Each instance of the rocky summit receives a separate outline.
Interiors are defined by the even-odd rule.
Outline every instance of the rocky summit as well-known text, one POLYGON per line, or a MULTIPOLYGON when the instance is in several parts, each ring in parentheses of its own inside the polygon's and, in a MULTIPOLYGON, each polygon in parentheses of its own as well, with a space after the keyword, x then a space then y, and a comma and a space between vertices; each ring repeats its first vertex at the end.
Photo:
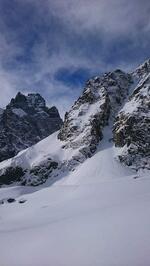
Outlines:
POLYGON ((80 152, 83 153, 86 157, 90 157, 97 147, 98 142, 103 138, 103 128, 108 124, 110 119, 113 119, 126 97, 127 97, 129 88, 133 81, 130 75, 125 73, 120 70, 115 70, 114 72, 110 72, 105 74, 101 77, 95 77, 87 81, 84 90, 82 94, 72 107, 70 111, 66 114, 64 123, 57 137, 61 140, 66 141, 65 148, 70 147, 75 148, 80 147, 80 152))
POLYGON ((40 94, 29 94, 26 96, 19 92, 13 100, 8 104, 4 110, 0 109, 0 161, 7 159, 14 156, 22 150, 27 148, 41 140, 56 131, 59 130, 62 124, 62 121, 56 107, 47 108, 45 101, 40 94))

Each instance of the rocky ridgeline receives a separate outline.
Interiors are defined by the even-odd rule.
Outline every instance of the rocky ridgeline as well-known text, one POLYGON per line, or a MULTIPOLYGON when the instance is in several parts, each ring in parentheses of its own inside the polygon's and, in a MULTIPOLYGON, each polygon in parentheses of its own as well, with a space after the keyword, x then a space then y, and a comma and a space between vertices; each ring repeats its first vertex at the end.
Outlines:
POLYGON ((149 59, 146 61, 138 67, 131 73, 134 78, 138 79, 142 79, 147 76, 150 72, 150 59, 149 59))
POLYGON ((38 94, 28 94, 28 96, 18 93, 15 99, 11 100, 10 104, 7 105, 5 109, 0 111, 0 161, 10 158, 14 156, 22 150, 27 148, 41 140, 56 131, 59 130, 62 124, 62 121, 59 115, 58 110, 54 107, 50 108, 46 107, 45 100, 38 94))
POLYGON ((139 80, 138 84, 129 98, 122 109, 117 116, 114 125, 114 137, 115 145, 120 148, 118 155, 121 162, 136 169, 145 168, 150 169, 150 61, 148 61, 140 67, 133 73, 133 77, 139 80))
POLYGON ((63 125, 58 135, 58 138, 66 142, 64 148, 70 147, 74 149, 79 148, 79 150, 85 157, 89 157, 96 151, 97 145, 103 137, 103 128, 108 124, 108 120, 114 116, 124 100, 127 96, 129 87, 132 83, 131 76, 125 73, 120 70, 116 70, 116 71, 105 74, 101 77, 96 77, 91 79, 87 82, 83 93, 75 103, 72 107, 70 111, 65 115, 65 120, 63 125))

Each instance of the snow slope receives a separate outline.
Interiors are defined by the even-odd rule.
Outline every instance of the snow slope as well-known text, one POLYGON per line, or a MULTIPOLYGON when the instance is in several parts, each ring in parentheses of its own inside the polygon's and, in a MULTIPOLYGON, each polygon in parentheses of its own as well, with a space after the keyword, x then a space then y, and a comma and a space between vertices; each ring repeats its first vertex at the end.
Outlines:
POLYGON ((74 152, 70 149, 66 150, 62 148, 63 144, 57 137, 58 132, 56 132, 34 145, 25 150, 24 150, 19 153, 14 157, 10 159, 0 162, 0 168, 19 165, 20 166, 24 168, 29 168, 35 166, 33 165, 37 165, 48 158, 51 157, 55 160, 59 160, 58 161, 67 159, 71 154, 71 151, 74 152))
POLYGON ((114 158, 114 149, 113 145, 109 140, 110 136, 109 129, 105 128, 105 138, 99 147, 98 151, 92 158, 88 159, 75 170, 49 187, 45 187, 38 191, 31 191, 31 188, 25 187, 22 192, 20 187, 4 188, 0 189, 0 199, 10 196, 16 197, 16 202, 9 204, 0 205, 0 265, 7 266, 79 266, 146 266, 150 265, 150 260, 149 256, 150 248, 150 232, 149 228, 150 212, 150 180, 147 173, 142 172, 137 179, 137 173, 120 165, 114 158), (27 200, 24 204, 19 204, 18 200, 23 198, 27 200))

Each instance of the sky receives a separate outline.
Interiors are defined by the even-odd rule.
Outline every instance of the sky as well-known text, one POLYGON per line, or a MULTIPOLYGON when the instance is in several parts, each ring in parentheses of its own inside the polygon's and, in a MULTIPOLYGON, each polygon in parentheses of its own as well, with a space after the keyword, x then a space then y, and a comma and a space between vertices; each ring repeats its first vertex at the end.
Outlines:
POLYGON ((19 90, 23 93, 36 92, 41 94, 46 100, 49 106, 53 105, 57 106, 62 116, 67 111, 84 88, 85 81, 94 75, 98 75, 116 68, 120 68, 125 71, 130 71, 144 61, 150 57, 150 0, 56 0, 0 0, 0 107, 4 107, 19 90))

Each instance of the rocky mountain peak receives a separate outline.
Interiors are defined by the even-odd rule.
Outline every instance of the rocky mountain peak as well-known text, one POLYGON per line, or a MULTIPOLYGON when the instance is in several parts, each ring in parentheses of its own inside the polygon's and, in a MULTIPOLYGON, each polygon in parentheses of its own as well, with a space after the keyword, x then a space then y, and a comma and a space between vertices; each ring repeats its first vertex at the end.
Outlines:
POLYGON ((47 108, 45 101, 41 95, 36 93, 29 94, 26 96, 19 92, 16 97, 12 99, 0 116, 0 161, 7 159, 15 155, 20 151, 34 144, 56 131, 60 129, 62 122, 58 111, 56 107, 47 108))
POLYGON ((65 120, 63 125, 57 137, 61 140, 66 141, 65 147, 80 148, 80 152, 86 156, 90 156, 96 149, 98 143, 103 137, 103 129, 108 123, 109 119, 114 117, 128 93, 129 88, 132 83, 132 76, 118 69, 113 72, 107 73, 101 76, 97 76, 90 79, 86 82, 85 87, 82 94, 74 104, 69 112, 65 116, 65 120))
POLYGON ((150 73, 150 59, 147 60, 142 64, 137 67, 133 72, 133 74, 132 72, 133 76, 140 78, 142 78, 146 76, 146 75, 150 73))
POLYGON ((28 94, 27 98, 28 106, 31 107, 35 108, 36 109, 42 109, 46 107, 46 104, 44 99, 41 95, 37 93, 38 94, 29 93, 31 94, 28 94))
POLYGON ((26 96, 20 92, 18 92, 15 98, 12 99, 10 103, 7 107, 10 108, 19 108, 23 109, 23 110, 28 112, 33 109, 37 111, 41 109, 45 109, 46 105, 44 98, 39 94, 37 93, 31 93, 26 96))

